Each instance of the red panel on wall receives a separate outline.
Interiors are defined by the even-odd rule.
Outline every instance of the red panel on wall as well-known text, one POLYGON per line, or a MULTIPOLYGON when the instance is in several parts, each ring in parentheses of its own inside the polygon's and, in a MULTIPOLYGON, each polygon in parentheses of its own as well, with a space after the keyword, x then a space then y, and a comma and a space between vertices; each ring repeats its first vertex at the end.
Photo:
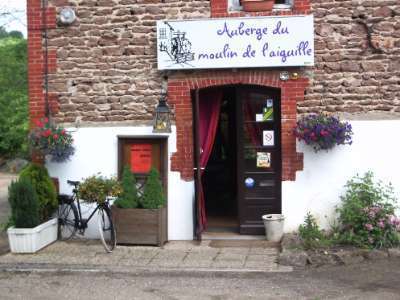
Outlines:
POLYGON ((150 144, 133 144, 131 147, 131 171, 134 173, 147 173, 150 171, 152 164, 152 145, 150 144))

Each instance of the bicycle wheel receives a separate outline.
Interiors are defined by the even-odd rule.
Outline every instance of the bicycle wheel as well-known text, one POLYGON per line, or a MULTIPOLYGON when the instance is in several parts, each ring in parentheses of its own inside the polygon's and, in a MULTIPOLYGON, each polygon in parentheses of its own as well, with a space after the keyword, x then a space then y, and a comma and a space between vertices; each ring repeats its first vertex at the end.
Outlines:
POLYGON ((100 209, 99 207, 98 221, 99 231, 101 240, 106 251, 110 253, 115 248, 116 244, 116 235, 114 226, 112 220, 111 215, 111 211, 109 207, 101 207, 100 209))
POLYGON ((58 208, 58 234, 60 240, 67 240, 74 236, 78 226, 78 213, 77 209, 75 205, 72 201, 67 202, 61 201, 58 208))

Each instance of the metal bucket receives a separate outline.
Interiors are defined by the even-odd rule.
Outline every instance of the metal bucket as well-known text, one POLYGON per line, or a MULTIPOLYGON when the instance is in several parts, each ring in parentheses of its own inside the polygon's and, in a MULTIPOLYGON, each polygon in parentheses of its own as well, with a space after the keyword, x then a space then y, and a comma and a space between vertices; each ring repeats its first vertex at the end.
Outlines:
POLYGON ((280 242, 283 236, 284 220, 284 216, 281 214, 266 214, 268 215, 263 215, 262 218, 264 223, 266 235, 266 239, 269 241, 276 242, 280 242))

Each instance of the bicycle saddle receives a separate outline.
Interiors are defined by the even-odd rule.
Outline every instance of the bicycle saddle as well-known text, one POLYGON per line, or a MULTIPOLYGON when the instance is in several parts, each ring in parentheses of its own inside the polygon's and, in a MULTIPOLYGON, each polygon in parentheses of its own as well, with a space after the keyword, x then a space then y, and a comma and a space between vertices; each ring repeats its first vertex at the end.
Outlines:
POLYGON ((73 186, 76 187, 78 186, 80 182, 79 181, 75 181, 67 180, 67 182, 68 184, 73 186))

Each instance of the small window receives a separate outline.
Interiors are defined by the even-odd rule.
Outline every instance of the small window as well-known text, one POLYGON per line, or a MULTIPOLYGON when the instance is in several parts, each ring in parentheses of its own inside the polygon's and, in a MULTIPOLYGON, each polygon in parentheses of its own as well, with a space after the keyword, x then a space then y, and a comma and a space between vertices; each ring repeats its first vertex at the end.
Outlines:
MULTIPOLYGON (((293 4, 293 0, 276 0, 275 2, 274 9, 286 9, 291 8, 292 4, 293 4)), ((242 10, 242 6, 241 5, 240 0, 227 0, 228 2, 228 7, 229 11, 235 11, 242 10)))

